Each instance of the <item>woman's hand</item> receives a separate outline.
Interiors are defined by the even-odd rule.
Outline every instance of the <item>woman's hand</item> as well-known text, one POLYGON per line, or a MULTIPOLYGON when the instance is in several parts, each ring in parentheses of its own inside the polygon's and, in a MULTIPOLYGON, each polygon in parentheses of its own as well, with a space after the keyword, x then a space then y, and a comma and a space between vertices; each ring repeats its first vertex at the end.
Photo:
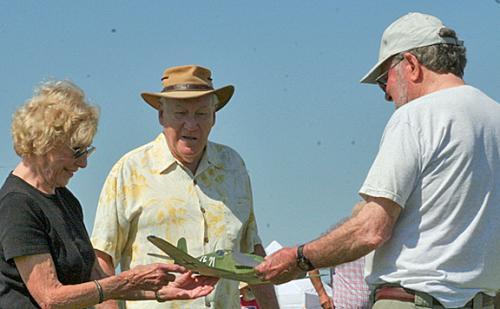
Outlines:
POLYGON ((119 277, 124 280, 126 290, 145 290, 156 291, 174 281, 176 281, 176 277, 171 272, 185 273, 186 269, 182 266, 174 264, 154 263, 156 264, 143 265, 137 266, 120 274, 119 277))
POLYGON ((158 301, 164 301, 176 299, 192 299, 208 295, 213 291, 214 287, 218 280, 218 278, 203 276, 194 275, 190 270, 189 272, 184 273, 178 277, 174 281, 163 287, 156 292, 156 297, 158 301))

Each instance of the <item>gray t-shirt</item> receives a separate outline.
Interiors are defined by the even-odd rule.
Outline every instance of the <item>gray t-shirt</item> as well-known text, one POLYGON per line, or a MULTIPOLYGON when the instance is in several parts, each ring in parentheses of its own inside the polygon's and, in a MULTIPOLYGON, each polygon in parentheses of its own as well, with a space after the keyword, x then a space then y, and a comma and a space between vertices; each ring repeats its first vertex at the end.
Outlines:
POLYGON ((397 283, 407 288, 429 293, 447 307, 461 307, 479 291, 492 295, 500 288, 500 158, 500 105, 472 86, 460 86, 435 92, 417 99, 399 108, 392 116, 385 129, 378 154, 361 189, 359 194, 387 198, 397 203, 403 208, 390 240, 368 257, 365 272, 367 282, 373 286, 384 282, 397 283))

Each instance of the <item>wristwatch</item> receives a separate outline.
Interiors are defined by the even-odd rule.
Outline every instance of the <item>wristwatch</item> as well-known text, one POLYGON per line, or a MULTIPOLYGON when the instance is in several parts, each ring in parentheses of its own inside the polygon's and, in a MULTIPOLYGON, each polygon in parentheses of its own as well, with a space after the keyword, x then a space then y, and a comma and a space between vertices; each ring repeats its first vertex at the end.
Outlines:
POLYGON ((314 269, 316 269, 315 268, 312 263, 308 258, 304 256, 303 251, 304 245, 306 244, 301 244, 297 249, 297 265, 301 270, 306 271, 310 271, 314 269))

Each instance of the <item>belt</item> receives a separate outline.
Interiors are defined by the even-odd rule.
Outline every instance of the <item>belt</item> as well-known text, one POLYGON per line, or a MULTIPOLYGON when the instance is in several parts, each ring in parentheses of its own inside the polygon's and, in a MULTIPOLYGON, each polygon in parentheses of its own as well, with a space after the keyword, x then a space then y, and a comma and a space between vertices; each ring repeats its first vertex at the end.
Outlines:
POLYGON ((409 290, 405 289, 402 287, 392 287, 385 286, 378 288, 375 293, 375 300, 377 301, 382 299, 397 300, 407 302, 414 302, 415 298, 415 293, 413 290, 409 290))
MULTIPOLYGON (((416 292, 414 290, 406 289, 402 287, 383 286, 378 288, 375 292, 375 301, 384 299, 391 300, 397 300, 405 302, 415 302, 415 296, 416 292)), ((490 296, 483 293, 479 293, 482 295, 482 306, 489 306, 493 305, 493 297, 490 296)), ((473 308, 473 299, 466 304, 463 306, 473 308)), ((432 303, 436 305, 441 305, 436 299, 432 298, 432 303)))

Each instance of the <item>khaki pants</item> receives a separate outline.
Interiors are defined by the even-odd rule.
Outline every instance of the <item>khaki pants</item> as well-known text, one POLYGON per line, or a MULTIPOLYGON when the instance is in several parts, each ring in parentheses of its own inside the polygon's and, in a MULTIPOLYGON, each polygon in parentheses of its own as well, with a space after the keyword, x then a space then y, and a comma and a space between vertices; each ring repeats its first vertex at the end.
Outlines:
MULTIPOLYGON (((384 299, 376 301, 372 308, 373 309, 430 309, 447 309, 440 305, 433 304, 433 300, 432 297, 424 293, 416 292, 415 298, 415 302, 408 302, 396 300, 388 300, 384 299)), ((481 294, 478 294, 473 301, 473 306, 454 308, 455 309, 494 309, 494 304, 483 305, 483 298, 481 294)))

